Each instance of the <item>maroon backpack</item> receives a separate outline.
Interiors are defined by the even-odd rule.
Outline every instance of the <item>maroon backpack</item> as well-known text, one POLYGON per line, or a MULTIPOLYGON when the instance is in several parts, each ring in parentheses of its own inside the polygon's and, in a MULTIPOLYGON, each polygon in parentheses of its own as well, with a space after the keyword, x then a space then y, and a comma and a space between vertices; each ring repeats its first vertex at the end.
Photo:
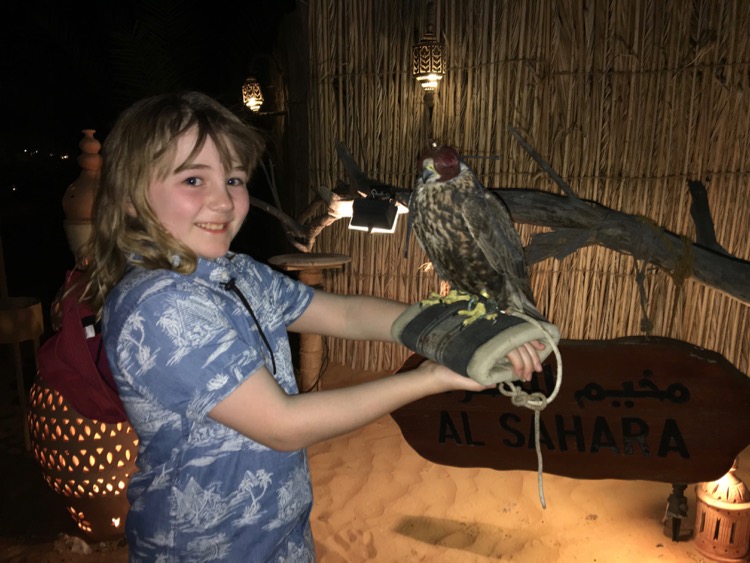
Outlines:
POLYGON ((71 271, 67 277, 61 303, 62 317, 60 329, 39 348, 37 358, 38 376, 45 384, 59 392, 79 413, 91 419, 109 423, 124 422, 128 420, 109 366, 98 326, 92 310, 79 300, 83 284, 75 282, 82 276, 79 271, 71 271))

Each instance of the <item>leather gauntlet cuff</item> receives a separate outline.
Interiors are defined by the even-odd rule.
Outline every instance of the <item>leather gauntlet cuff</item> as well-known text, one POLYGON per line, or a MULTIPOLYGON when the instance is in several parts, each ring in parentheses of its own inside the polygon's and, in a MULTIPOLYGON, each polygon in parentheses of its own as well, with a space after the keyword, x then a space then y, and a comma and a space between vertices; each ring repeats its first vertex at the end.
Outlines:
POLYGON ((540 321, 529 322, 523 318, 498 312, 490 315, 485 314, 465 325, 466 316, 457 313, 467 307, 467 301, 458 301, 453 303, 413 304, 398 317, 392 326, 391 333, 398 342, 419 354, 486 385, 517 379, 506 356, 509 352, 525 343, 535 339, 545 344, 544 350, 537 352, 542 362, 552 351, 551 339, 557 344, 560 338, 559 330, 551 323, 540 321))

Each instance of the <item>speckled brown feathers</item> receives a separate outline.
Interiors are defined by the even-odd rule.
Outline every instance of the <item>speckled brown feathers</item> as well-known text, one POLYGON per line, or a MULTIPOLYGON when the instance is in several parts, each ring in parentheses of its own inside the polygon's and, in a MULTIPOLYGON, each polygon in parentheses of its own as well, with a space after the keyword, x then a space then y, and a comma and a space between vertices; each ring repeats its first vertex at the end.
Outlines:
POLYGON ((521 241, 505 205, 499 198, 481 185, 472 170, 459 160, 457 152, 449 147, 438 147, 427 152, 422 157, 422 174, 417 182, 411 198, 410 208, 413 231, 434 267, 438 276, 451 284, 452 288, 472 294, 479 294, 484 291, 502 309, 512 308, 542 320, 546 320, 535 307, 521 241))

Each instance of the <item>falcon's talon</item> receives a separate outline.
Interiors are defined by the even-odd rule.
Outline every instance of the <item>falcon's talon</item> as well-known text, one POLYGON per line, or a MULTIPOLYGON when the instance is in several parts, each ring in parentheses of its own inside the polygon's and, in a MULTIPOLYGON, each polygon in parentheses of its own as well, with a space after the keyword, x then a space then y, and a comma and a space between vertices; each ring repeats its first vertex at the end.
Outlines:
POLYGON ((466 302, 466 308, 459 310, 456 314, 467 317, 461 325, 466 326, 481 318, 491 321, 495 320, 500 313, 507 313, 499 309, 496 302, 490 298, 487 290, 482 290, 478 295, 458 290, 450 290, 445 296, 441 296, 435 292, 431 293, 429 297, 419 302, 424 307, 440 304, 450 305, 459 302, 466 302))
POLYGON ((473 296, 467 293, 456 290, 450 290, 445 296, 441 296, 435 292, 431 293, 429 297, 419 302, 423 306, 429 306, 442 303, 450 305, 457 302, 466 301, 471 302, 473 296))
POLYGON ((471 302, 473 296, 468 293, 456 290, 450 290, 446 296, 442 298, 442 302, 447 304, 451 304, 462 301, 467 301, 471 302))
POLYGON ((426 306, 430 306, 438 304, 443 302, 439 295, 435 294, 432 294, 431 297, 425 299, 420 301, 420 305, 424 307, 426 306))
POLYGON ((486 313, 486 308, 483 302, 479 301, 475 303, 474 307, 465 310, 461 310, 456 313, 459 315, 468 317, 462 322, 463 326, 466 326, 472 323, 481 318, 485 317, 486 313))

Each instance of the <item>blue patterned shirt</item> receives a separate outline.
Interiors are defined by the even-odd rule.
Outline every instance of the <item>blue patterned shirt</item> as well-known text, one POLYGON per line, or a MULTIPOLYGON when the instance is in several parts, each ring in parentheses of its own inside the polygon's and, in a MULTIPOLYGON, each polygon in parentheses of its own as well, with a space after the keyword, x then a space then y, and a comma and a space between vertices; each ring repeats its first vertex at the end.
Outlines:
POLYGON ((138 472, 129 480, 128 495, 131 505, 126 524, 130 561, 280 561, 303 562, 315 560, 309 521, 312 493, 306 451, 278 452, 260 444, 206 416, 208 412, 262 366, 276 370, 274 377, 287 394, 298 394, 286 328, 303 313, 312 298, 312 289, 242 254, 231 254, 214 261, 200 259, 196 271, 188 276, 165 270, 131 269, 107 297, 103 313, 103 330, 106 352, 131 424, 139 437, 138 472), (238 296, 221 285, 233 278, 256 316, 263 334, 238 296))

